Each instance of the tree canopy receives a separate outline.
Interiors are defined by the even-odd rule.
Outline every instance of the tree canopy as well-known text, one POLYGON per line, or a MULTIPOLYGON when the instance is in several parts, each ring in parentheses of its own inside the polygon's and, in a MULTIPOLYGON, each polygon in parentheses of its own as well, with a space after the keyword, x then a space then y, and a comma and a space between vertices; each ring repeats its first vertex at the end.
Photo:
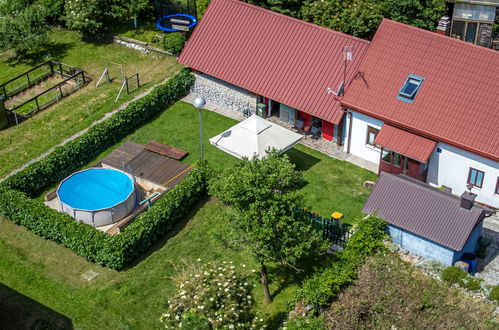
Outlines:
POLYGON ((230 225, 240 236, 244 247, 261 263, 261 279, 267 303, 271 301, 267 280, 266 264, 271 261, 290 266, 294 266, 296 262, 316 249, 325 247, 324 243, 319 232, 315 231, 306 215, 301 211, 302 203, 302 198, 296 191, 303 179, 301 173, 295 170, 295 166, 289 160, 287 156, 280 156, 276 151, 272 151, 262 160, 256 158, 242 161, 235 166, 227 169, 210 182, 210 192, 219 198, 224 204, 229 206, 230 225))

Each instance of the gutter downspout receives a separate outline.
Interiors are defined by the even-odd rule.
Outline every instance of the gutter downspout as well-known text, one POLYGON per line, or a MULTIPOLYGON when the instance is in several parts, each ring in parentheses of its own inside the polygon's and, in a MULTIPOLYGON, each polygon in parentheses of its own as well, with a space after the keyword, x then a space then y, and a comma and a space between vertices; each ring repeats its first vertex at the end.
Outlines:
POLYGON ((347 116, 349 116, 348 134, 347 145, 347 154, 350 154, 351 138, 353 115, 351 111, 347 109, 346 112, 347 116))

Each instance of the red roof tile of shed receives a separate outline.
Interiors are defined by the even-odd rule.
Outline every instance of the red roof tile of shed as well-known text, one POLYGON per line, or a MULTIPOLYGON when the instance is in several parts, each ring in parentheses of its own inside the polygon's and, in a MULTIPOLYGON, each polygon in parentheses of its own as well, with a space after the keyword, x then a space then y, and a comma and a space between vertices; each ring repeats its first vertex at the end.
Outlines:
POLYGON ((435 141, 422 137, 386 124, 384 124, 375 139, 375 144, 391 150, 403 155, 424 163, 428 163, 429 158, 436 145, 435 141))
POLYGON ((349 87, 342 101, 344 106, 414 132, 461 148, 494 160, 499 161, 499 52, 396 22, 384 18, 359 68, 359 73, 349 87), (425 78, 412 105, 396 98, 400 90, 409 74, 415 74, 425 78))
POLYGON ((327 87, 336 91, 343 78, 343 46, 354 46, 354 56, 347 66, 347 82, 356 71, 357 66, 367 49, 369 42, 245 3, 234 0, 212 0, 201 20, 179 57, 178 62, 210 75, 333 123, 339 123, 343 113, 338 99, 332 94, 327 94, 327 87))

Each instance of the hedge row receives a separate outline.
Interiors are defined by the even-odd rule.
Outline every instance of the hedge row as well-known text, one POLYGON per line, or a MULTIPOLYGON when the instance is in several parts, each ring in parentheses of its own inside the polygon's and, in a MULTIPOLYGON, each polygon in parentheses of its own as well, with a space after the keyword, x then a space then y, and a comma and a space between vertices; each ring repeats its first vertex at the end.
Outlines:
POLYGON ((153 207, 139 215, 123 232, 115 236, 111 236, 99 231, 92 227, 81 222, 76 221, 70 216, 47 207, 38 200, 32 199, 23 192, 3 187, 0 191, 0 215, 15 223, 23 226, 41 237, 52 240, 68 248, 91 262, 101 264, 117 270, 121 270, 131 263, 135 258, 148 250, 150 246, 166 233, 171 230, 178 221, 187 215, 194 205, 207 193, 206 166, 202 165, 193 171, 173 189, 169 191, 159 198, 153 207))
POLYGON ((102 152, 115 144, 142 125, 158 115, 165 109, 181 98, 188 94, 190 88, 194 81, 194 77, 187 69, 183 70, 164 84, 157 87, 149 94, 131 103, 124 109, 118 112, 106 120, 92 127, 84 135, 57 148, 49 155, 41 160, 29 166, 24 170, 12 176, 2 183, 10 188, 25 192, 28 196, 33 197, 38 195, 52 184, 58 182, 94 159, 102 152))
POLYGON ((359 268, 364 262, 368 255, 384 249, 383 240, 386 239, 386 222, 374 216, 370 216, 364 219, 359 220, 351 237, 348 241, 345 249, 337 255, 339 257, 332 262, 330 266, 321 272, 317 273, 303 283, 302 287, 295 296, 295 303, 299 302, 314 306, 317 309, 328 304, 344 287, 350 284, 355 280, 359 268))
POLYGON ((194 76, 185 69, 164 84, 155 88, 151 93, 132 103, 106 120, 94 126, 80 137, 54 150, 51 154, 9 178, 0 185, 0 215, 17 224, 22 225, 41 237, 52 240, 70 249, 90 261, 120 270, 126 267, 138 256, 143 253, 190 211, 192 207, 206 192, 208 171, 206 165, 202 164, 174 188, 159 198, 153 207, 140 215, 119 235, 110 236, 74 219, 68 215, 46 207, 41 201, 29 198, 38 195, 52 184, 59 181, 88 163, 105 150, 118 142, 137 128, 158 115, 165 109, 187 94, 194 81, 194 76))

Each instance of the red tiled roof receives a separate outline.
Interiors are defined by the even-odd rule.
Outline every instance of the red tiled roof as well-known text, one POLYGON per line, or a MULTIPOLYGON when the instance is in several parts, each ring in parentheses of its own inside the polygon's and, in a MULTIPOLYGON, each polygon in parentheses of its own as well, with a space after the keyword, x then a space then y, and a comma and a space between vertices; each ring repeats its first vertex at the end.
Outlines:
POLYGON ((344 61, 343 56, 343 46, 354 46, 354 55, 352 61, 347 62, 347 81, 352 77, 369 44, 369 42, 245 3, 234 0, 212 0, 201 20, 182 52, 178 61, 197 70, 328 121, 338 123, 341 119, 343 113, 338 99, 332 94, 327 94, 327 87, 336 91, 343 78, 344 61))
POLYGON ((499 52, 396 22, 384 18, 359 68, 359 73, 348 88, 342 102, 344 106, 438 141, 450 144, 494 160, 499 161, 499 52), (396 98, 401 88, 409 74, 415 74, 425 78, 412 105, 396 98))
POLYGON ((424 163, 428 163, 429 158, 436 145, 436 142, 389 125, 385 124, 382 127, 375 140, 375 144, 391 150, 403 155, 424 163))

